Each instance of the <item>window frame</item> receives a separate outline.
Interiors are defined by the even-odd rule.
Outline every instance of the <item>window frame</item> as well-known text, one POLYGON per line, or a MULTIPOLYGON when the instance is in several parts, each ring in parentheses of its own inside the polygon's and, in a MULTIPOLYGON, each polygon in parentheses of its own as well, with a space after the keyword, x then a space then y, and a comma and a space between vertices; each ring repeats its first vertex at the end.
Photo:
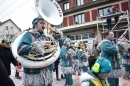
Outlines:
POLYGON ((110 7, 111 12, 112 10, 112 6, 106 6, 107 7, 99 8, 98 11, 98 16, 101 17, 99 10, 100 11, 101 10, 103 15, 101 16, 106 16, 105 13, 104 9, 108 9, 106 8, 110 7))
POLYGON ((83 13, 78 14, 74 15, 74 24, 82 24, 85 23, 85 14, 83 13), (80 19, 79 20, 79 18, 80 18, 80 19), (78 23, 76 23, 76 22, 77 22, 78 23))
POLYGON ((83 5, 84 4, 84 0, 80 1, 82 0, 76 0, 76 5, 79 6, 83 5), (78 1, 79 1, 79 2, 78 3, 78 1))
POLYGON ((55 25, 56 29, 57 27, 58 29, 63 27, 63 23, 59 24, 61 25, 55 25))
POLYGON ((69 4, 69 2, 65 2, 67 3, 63 3, 63 9, 66 10, 70 9, 69 4), (68 6, 68 7, 67 8, 67 6, 68 6))

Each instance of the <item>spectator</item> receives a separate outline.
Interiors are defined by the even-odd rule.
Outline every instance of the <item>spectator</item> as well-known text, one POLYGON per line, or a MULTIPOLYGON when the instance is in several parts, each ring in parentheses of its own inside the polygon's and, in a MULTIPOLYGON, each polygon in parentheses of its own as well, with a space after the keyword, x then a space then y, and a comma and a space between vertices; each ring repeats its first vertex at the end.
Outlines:
POLYGON ((0 86, 15 86, 15 85, 11 78, 9 77, 7 72, 0 59, 0 86))
MULTIPOLYGON (((112 18, 108 18, 106 19, 108 30, 112 30, 111 19, 112 18)), ((113 13, 110 11, 110 7, 108 7, 107 10, 107 15, 111 15, 113 13)))
MULTIPOLYGON (((7 71, 8 75, 11 75, 11 71, 10 64, 13 63, 13 64, 17 70, 17 67, 18 64, 14 57, 13 58, 12 52, 10 46, 10 41, 6 38, 5 37, 2 41, 2 44, 0 46, 0 58, 3 64, 7 71)), ((18 72, 16 69, 16 72, 15 76, 17 79, 21 79, 21 77, 20 77, 18 72)))
MULTIPOLYGON (((117 6, 113 6, 112 9, 112 13, 115 14, 120 12, 121 11, 117 8, 115 7, 117 6)), ((117 17, 114 17, 115 22, 115 26, 117 24, 117 29, 118 27, 117 21, 118 23, 119 17, 120 16, 115 16, 117 17)))

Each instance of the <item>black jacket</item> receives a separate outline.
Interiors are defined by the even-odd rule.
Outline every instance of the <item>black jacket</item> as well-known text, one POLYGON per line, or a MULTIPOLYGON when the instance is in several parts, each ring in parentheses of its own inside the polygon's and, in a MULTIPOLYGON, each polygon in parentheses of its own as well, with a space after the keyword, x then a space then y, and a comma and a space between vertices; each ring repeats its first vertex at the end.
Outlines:
POLYGON ((11 70, 10 65, 12 62, 14 66, 18 66, 16 65, 18 64, 15 58, 13 57, 12 52, 10 48, 6 48, 2 46, 0 46, 0 58, 2 62, 8 73, 9 76, 11 74, 11 70))
POLYGON ((0 59, 0 86, 15 86, 14 82, 12 80, 8 75, 8 74, 1 61, 0 59))

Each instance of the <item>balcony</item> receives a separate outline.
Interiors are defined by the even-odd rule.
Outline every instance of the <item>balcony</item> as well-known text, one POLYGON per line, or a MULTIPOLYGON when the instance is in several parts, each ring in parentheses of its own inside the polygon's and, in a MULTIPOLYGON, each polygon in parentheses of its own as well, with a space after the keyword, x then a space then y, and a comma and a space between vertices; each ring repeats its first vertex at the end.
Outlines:
POLYGON ((80 6, 74 7, 67 10, 63 10, 63 14, 65 15, 71 13, 78 11, 85 10, 83 9, 88 9, 92 7, 101 6, 99 5, 107 4, 118 0, 96 0, 98 1, 93 1, 82 5, 80 6))

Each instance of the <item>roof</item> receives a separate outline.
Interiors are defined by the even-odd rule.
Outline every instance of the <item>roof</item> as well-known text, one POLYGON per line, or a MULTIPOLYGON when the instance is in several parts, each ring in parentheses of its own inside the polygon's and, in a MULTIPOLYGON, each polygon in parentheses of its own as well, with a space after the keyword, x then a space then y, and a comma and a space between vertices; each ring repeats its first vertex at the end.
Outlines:
POLYGON ((4 24, 9 21, 11 21, 21 32, 22 30, 10 19, 7 20, 3 22, 0 22, 0 26, 4 24))

